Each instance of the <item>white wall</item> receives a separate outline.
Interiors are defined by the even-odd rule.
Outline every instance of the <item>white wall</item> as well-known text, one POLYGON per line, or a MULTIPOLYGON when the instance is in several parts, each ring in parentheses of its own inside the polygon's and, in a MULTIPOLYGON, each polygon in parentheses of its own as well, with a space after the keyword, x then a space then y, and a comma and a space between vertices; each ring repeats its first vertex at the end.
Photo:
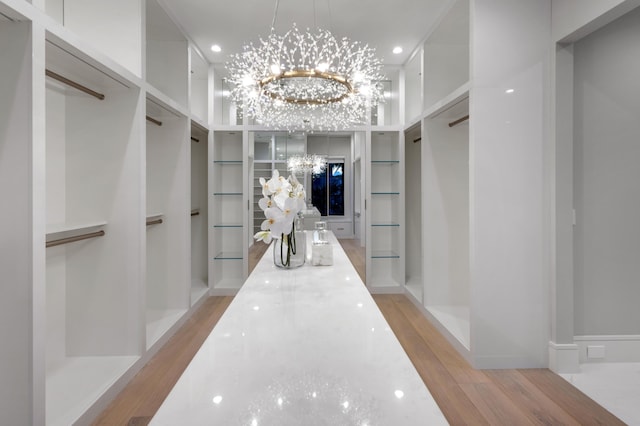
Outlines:
POLYGON ((578 348, 574 343, 574 255, 573 250, 574 164, 573 140, 574 124, 573 80, 574 76, 574 42, 609 23, 638 5, 640 0, 553 0, 552 5, 552 45, 555 49, 555 55, 552 55, 551 78, 552 99, 549 154, 547 159, 550 179, 548 184, 551 192, 549 211, 553 212, 549 219, 552 228, 551 285, 551 322, 550 368, 560 372, 572 372, 578 369, 578 348))
POLYGON ((638 162, 640 151, 638 140, 640 133, 640 93, 636 90, 640 73, 640 7, 574 44, 574 193, 577 222, 575 229, 575 269, 574 318, 576 335, 625 334, 640 334, 640 312, 637 303, 640 298, 640 261, 640 226, 637 221, 640 216, 640 168, 638 162))

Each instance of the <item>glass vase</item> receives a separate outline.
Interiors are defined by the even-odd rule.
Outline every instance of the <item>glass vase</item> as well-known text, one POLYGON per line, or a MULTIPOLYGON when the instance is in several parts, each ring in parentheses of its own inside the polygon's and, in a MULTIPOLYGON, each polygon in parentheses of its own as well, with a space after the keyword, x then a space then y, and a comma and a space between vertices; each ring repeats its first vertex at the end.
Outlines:
POLYGON ((274 241, 273 246, 273 254, 274 264, 278 267, 286 269, 291 269, 300 267, 304 265, 306 256, 306 236, 304 231, 296 231, 295 227, 290 234, 282 234, 280 239, 274 241))

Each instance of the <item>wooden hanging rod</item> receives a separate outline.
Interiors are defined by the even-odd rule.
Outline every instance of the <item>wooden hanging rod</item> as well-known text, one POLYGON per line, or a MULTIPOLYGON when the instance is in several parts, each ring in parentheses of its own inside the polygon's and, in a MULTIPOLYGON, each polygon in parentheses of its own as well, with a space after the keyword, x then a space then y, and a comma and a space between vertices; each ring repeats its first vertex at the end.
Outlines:
POLYGON ((191 137, 191 141, 198 143, 200 142, 200 140, 194 137, 191 137))
POLYGON ((146 118, 146 120, 153 123, 154 124, 159 125, 157 126, 162 126, 162 122, 147 115, 146 118))
POLYGON ((106 232, 102 230, 100 231, 83 234, 71 237, 63 238, 46 242, 46 246, 47 248, 55 246, 69 243, 79 241, 96 237, 104 236, 106 232))
POLYGON ((161 219, 151 220, 146 222, 147 227, 148 226, 157 224, 161 224, 163 223, 163 219, 159 218, 161 219))
POLYGON ((200 213, 199 209, 198 209, 191 211, 191 216, 198 216, 200 213))
POLYGON ((90 95, 98 99, 103 100, 105 99, 105 95, 101 93, 92 90, 84 86, 58 74, 46 68, 45 72, 46 76, 56 80, 67 85, 90 95))
POLYGON ((451 127, 455 126, 465 121, 469 120, 469 115, 467 115, 465 116, 449 123, 448 126, 451 127))

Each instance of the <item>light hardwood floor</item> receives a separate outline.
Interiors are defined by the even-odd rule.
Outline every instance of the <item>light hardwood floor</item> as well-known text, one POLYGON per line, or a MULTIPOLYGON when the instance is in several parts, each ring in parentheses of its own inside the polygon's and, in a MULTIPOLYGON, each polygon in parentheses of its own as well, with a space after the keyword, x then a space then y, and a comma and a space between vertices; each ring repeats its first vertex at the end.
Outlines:
MULTIPOLYGON (((404 295, 373 295, 374 299, 428 388, 449 422, 456 425, 624 425, 618 419, 560 377, 546 369, 492 370, 474 370, 404 295)), ((231 301, 232 297, 209 297, 192 317, 139 373, 105 411, 94 424, 99 425, 125 425, 134 426, 147 424, 231 301)), ((364 277, 364 251, 355 240, 340 240, 342 245, 359 273, 364 277)), ((250 256, 250 271, 267 247, 263 244, 254 244, 250 256)))

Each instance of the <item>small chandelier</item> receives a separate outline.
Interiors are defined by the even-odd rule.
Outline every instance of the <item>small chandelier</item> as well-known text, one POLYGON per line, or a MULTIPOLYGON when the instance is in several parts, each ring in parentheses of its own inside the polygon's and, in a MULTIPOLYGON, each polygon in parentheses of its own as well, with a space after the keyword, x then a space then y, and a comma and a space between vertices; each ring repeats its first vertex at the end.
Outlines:
POLYGON ((316 154, 309 155, 308 153, 304 155, 294 155, 289 157, 287 163, 287 167, 293 174, 300 173, 310 173, 315 175, 320 174, 325 170, 326 164, 326 158, 316 154))
POLYGON ((229 97, 242 107, 244 112, 261 124, 273 128, 292 131, 341 130, 357 124, 365 124, 368 110, 383 100, 383 91, 379 82, 383 79, 381 72, 382 65, 372 48, 345 38, 338 40, 327 30, 318 29, 314 32, 301 32, 295 25, 282 36, 276 35, 272 24, 271 34, 256 46, 252 43, 245 45, 242 52, 234 54, 226 65, 229 76, 227 80, 232 87, 229 97))

